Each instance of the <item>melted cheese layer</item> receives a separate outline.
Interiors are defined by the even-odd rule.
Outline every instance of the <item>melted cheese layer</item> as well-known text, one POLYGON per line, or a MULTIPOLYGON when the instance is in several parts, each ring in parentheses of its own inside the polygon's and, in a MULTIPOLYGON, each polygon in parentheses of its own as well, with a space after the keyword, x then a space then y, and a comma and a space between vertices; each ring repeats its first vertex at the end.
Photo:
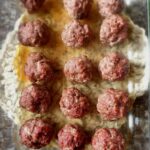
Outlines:
MULTIPOLYGON (((98 127, 113 127, 118 128, 125 123, 125 118, 115 121, 103 121, 97 113, 95 105, 97 102, 98 95, 107 88, 113 88, 120 89, 128 91, 132 101, 134 101, 135 98, 143 94, 147 87, 145 73, 147 73, 146 68, 147 59, 145 59, 146 55, 146 51, 145 49, 147 41, 145 35, 144 30, 133 24, 133 23, 128 17, 124 16, 128 21, 129 27, 129 38, 123 43, 113 47, 107 47, 102 45, 99 40, 99 31, 102 18, 99 16, 97 7, 96 0, 94 2, 90 16, 81 22, 88 23, 93 32, 94 37, 93 38, 86 47, 75 49, 67 47, 64 45, 61 39, 61 34, 63 29, 65 25, 72 20, 68 15, 66 11, 63 6, 62 1, 47 0, 43 8, 39 13, 34 15, 30 15, 27 13, 24 14, 22 21, 26 21, 31 20, 38 18, 45 21, 48 25, 50 29, 51 37, 50 42, 46 46, 39 48, 34 48, 18 45, 16 55, 14 61, 14 66, 18 81, 20 85, 19 88, 20 91, 30 83, 24 73, 24 66, 26 62, 27 57, 30 52, 37 51, 42 52, 45 56, 49 58, 52 63, 56 73, 56 80, 50 81, 49 85, 52 90, 53 99, 53 103, 50 109, 49 113, 42 115, 42 117, 47 117, 51 118, 53 122, 57 123, 56 129, 58 129, 67 123, 76 123, 84 127, 85 130, 91 133, 98 127), (130 60, 131 68, 130 72, 128 76, 124 81, 111 82, 103 81, 96 73, 94 80, 87 84, 78 84, 72 83, 66 80, 63 74, 63 67, 66 62, 73 57, 82 55, 86 55, 91 60, 97 69, 98 64, 102 57, 112 51, 117 51, 122 53, 130 60), (61 112, 59 108, 59 101, 63 88, 72 87, 76 87, 89 97, 93 105, 91 107, 94 111, 81 119, 70 119, 64 116, 61 112)), ((19 124, 30 118, 35 117, 41 115, 36 115, 26 111, 18 107, 20 114, 16 114, 19 119, 19 124)), ((50 146, 57 147, 55 139, 50 146)), ((91 147, 87 145, 86 149, 91 149, 91 147)))

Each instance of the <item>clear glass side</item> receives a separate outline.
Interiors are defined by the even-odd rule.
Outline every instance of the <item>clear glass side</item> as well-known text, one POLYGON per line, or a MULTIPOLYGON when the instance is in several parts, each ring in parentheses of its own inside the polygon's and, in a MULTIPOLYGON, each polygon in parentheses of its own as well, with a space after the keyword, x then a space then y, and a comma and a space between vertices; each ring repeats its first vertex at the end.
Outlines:
MULTIPOLYGON (((128 133, 126 139, 127 137, 128 145, 128 149, 131 150, 135 150, 133 149, 140 150, 149 150, 150 148, 150 103, 149 90, 141 97, 137 98, 137 99, 134 104, 133 109, 128 116, 128 122, 124 125, 122 129, 125 132, 123 133, 128 133)), ((149 38, 149 43, 150 41, 150 0, 130 0, 130 2, 127 0, 127 4, 130 3, 130 4, 126 9, 126 13, 129 14, 129 15, 135 23, 144 28, 149 38)))

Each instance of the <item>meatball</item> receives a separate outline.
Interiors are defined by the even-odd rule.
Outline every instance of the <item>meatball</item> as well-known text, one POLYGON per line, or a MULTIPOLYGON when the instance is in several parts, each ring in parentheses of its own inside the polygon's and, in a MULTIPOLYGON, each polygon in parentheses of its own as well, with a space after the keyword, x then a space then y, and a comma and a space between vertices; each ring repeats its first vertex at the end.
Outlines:
POLYGON ((21 107, 25 109, 34 113, 44 113, 48 111, 51 103, 51 96, 49 91, 46 87, 39 85, 34 84, 32 85, 31 85, 23 89, 20 100, 20 102, 19 102, 21 107))
POLYGON ((74 150, 82 146, 84 143, 83 144, 85 137, 85 135, 83 131, 79 126, 75 125, 66 125, 59 131, 58 136, 58 142, 59 146, 61 149, 62 150, 74 150))
POLYGON ((50 62, 47 58, 40 53, 38 52, 33 52, 28 56, 27 61, 25 67, 25 73, 28 78, 33 82, 42 82, 52 80, 53 76, 53 71, 51 67, 50 62))
POLYGON ((130 68, 129 62, 127 58, 121 54, 116 52, 112 52, 107 55, 100 61, 99 66, 99 71, 103 79, 106 80, 111 81, 122 80, 126 77, 129 72, 129 68, 130 68))
POLYGON ((69 15, 75 19, 82 19, 88 16, 89 12, 91 8, 91 0, 64 0, 64 4, 65 8, 68 12, 69 15))
POLYGON ((38 118, 34 119, 32 119, 27 121, 21 126, 20 131, 20 136, 22 144, 26 145, 28 148, 39 149, 49 144, 52 138, 53 131, 51 123, 49 121, 38 118))
POLYGON ((104 93, 100 94, 98 98, 97 109, 97 110, 100 114, 100 116, 101 116, 103 120, 115 120, 120 119, 126 116, 127 113, 129 109, 130 105, 130 100, 128 95, 129 94, 121 90, 111 89, 107 89, 104 93))
POLYGON ((72 118, 80 118, 84 116, 88 112, 89 108, 89 99, 82 93, 77 89, 75 88, 68 88, 63 91, 61 99, 59 105, 60 103, 60 108, 63 113, 67 116, 71 117, 72 118))
POLYGON ((21 0, 23 4, 27 9, 29 13, 33 13, 38 11, 42 6, 44 4, 45 0, 21 0))
POLYGON ((99 0, 99 4, 98 2, 99 8, 99 12, 102 16, 107 17, 113 14, 115 14, 119 13, 123 10, 124 6, 124 4, 123 0, 99 0))
POLYGON ((75 57, 70 60, 65 64, 64 69, 64 73, 67 79, 74 82, 82 83, 86 83, 92 80, 93 76, 93 66, 90 60, 85 56, 81 56, 79 57, 75 57))
POLYGON ((81 24, 80 22, 76 21, 72 21, 72 22, 66 25, 62 33, 62 40, 66 46, 75 48, 79 48, 86 45, 89 41, 91 38, 91 31, 88 25, 86 24, 81 24))
POLYGON ((32 21, 23 23, 19 26, 18 37, 19 40, 21 44, 26 45, 24 46, 39 47, 46 45, 48 43, 49 39, 49 29, 47 25, 43 22, 39 20, 36 20, 32 21))
POLYGON ((125 141, 122 135, 119 130, 112 128, 108 129, 110 128, 101 128, 103 129, 98 129, 95 133, 92 139, 92 146, 94 150, 125 150, 125 141))
POLYGON ((121 43, 127 39, 128 35, 128 26, 127 21, 120 16, 118 15, 112 15, 110 16, 103 21, 101 26, 100 33, 100 40, 103 44, 111 46, 115 45, 119 43, 121 43))

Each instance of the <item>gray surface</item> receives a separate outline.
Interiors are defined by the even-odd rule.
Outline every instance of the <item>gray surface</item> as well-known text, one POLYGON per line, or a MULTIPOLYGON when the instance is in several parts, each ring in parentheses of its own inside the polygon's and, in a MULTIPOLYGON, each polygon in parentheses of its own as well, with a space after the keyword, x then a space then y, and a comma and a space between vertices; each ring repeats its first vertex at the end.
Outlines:
MULTIPOLYGON (((134 110, 131 113, 129 118, 129 122, 124 126, 123 130, 131 135, 131 139, 128 139, 130 144, 130 149, 134 150, 148 150, 150 149, 149 142, 149 134, 148 130, 149 126, 150 123, 148 119, 149 115, 148 110, 148 94, 144 94, 146 95, 140 98, 139 98, 134 106, 134 110), (130 123, 132 122, 132 126, 128 129, 130 123)), ((7 33, 13 29, 14 24, 18 17, 19 17, 20 13, 18 6, 18 1, 16 0, 0 0, 0 47, 4 40, 7 33)), ((6 117, 4 113, 0 109, 0 150, 10 150, 17 149, 13 140, 16 135, 14 126, 10 120, 6 117)), ((146 0, 132 0, 133 3, 132 3, 127 7, 126 12, 129 13, 134 22, 145 28, 147 32, 147 28, 146 5, 146 0)), ((131 2, 131 0, 126 0, 127 3, 131 2)))
POLYGON ((5 38, 7 33, 12 30, 13 30, 14 24, 17 19, 18 17, 19 19, 20 14, 20 10, 18 5, 18 1, 20 0, 0 0, 0 47, 5 38))
MULTIPOLYGON (((20 11, 17 4, 19 2, 16 0, 0 0, 0 49, 2 45, 2 44, 5 39, 6 35, 9 31, 13 30, 14 24, 17 19, 20 15, 20 11)), ((14 126, 10 120, 7 117, 1 109, 0 110, 0 150, 15 150, 15 143, 13 141, 13 137, 15 136, 13 130, 14 132, 14 126)))

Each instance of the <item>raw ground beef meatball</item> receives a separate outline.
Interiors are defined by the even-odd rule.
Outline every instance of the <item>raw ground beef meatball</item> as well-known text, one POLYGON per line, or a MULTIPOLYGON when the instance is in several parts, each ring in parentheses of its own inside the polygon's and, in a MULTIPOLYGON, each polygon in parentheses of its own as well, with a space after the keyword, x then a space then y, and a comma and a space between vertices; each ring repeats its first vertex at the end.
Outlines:
POLYGON ((33 20, 35 21, 24 22, 26 23, 21 23, 21 26, 20 24, 18 34, 18 38, 20 42, 20 43, 26 46, 36 47, 40 47, 46 45, 48 43, 49 39, 49 29, 47 25, 43 22, 39 20, 33 20))
POLYGON ((66 46, 75 48, 79 48, 86 45, 89 41, 91 38, 91 31, 88 25, 86 24, 81 24, 80 22, 73 20, 75 21, 73 21, 66 25, 62 33, 62 40, 66 46))
POLYGON ((38 80, 38 82, 51 81, 53 77, 53 70, 52 70, 50 62, 45 56, 38 52, 33 52, 28 56, 27 61, 25 67, 25 73, 28 78, 33 82, 37 82, 38 80))
POLYGON ((112 128, 108 129, 110 128, 101 128, 103 129, 98 129, 95 133, 92 139, 92 146, 94 150, 125 150, 125 141, 122 135, 119 130, 112 128))
POLYGON ((111 46, 113 46, 119 43, 121 43, 127 39, 128 35, 128 24, 126 20, 120 16, 118 15, 112 15, 103 20, 100 30, 100 40, 102 43, 103 44, 111 46))
POLYGON ((64 69, 64 73, 67 79, 74 82, 81 83, 86 83, 92 80, 93 76, 93 66, 91 61, 85 56, 81 56, 79 57, 75 57, 71 59, 65 64, 64 69))
POLYGON ((122 0, 99 0, 98 4, 99 6, 99 12, 102 16, 106 17, 111 15, 114 14, 120 13, 123 9, 124 7, 124 1, 122 0))
POLYGON ((61 111, 65 114, 64 115, 68 116, 72 118, 80 118, 87 114, 87 113, 89 109, 89 99, 82 93, 77 89, 75 88, 68 88, 63 91, 61 99, 59 105, 60 103, 60 107, 61 111))
POLYGON ((129 94, 121 90, 112 89, 108 89, 106 90, 105 91, 105 92, 99 95, 98 100, 97 107, 97 111, 98 111, 100 115, 103 120, 115 120, 120 119, 126 116, 130 106, 130 100, 128 95, 129 94))
POLYGON ((83 145, 84 143, 85 135, 83 131, 79 126, 75 125, 66 125, 59 131, 58 136, 58 143, 61 150, 73 150, 77 149, 83 145))
POLYGON ((20 137, 22 144, 26 145, 28 148, 39 149, 49 144, 52 138, 53 132, 52 126, 50 122, 49 121, 38 118, 34 119, 32 119, 27 121, 21 126, 20 131, 20 137))
POLYGON ((116 52, 111 52, 102 59, 99 64, 99 71, 102 78, 102 79, 110 81, 123 80, 127 75, 129 73, 130 67, 128 59, 120 53, 116 52))
POLYGON ((65 9, 67 10, 69 15, 75 19, 82 19, 88 16, 89 12, 91 8, 92 2, 91 0, 63 0, 64 2, 65 9))
POLYGON ((29 13, 33 13, 38 11, 42 6, 44 4, 45 0, 21 0, 24 5, 27 9, 29 13))
POLYGON ((41 85, 38 85, 34 84, 32 85, 31 85, 23 89, 20 100, 20 102, 19 102, 21 107, 25 109, 34 113, 46 113, 49 109, 51 102, 51 96, 49 90, 45 87, 41 85))

